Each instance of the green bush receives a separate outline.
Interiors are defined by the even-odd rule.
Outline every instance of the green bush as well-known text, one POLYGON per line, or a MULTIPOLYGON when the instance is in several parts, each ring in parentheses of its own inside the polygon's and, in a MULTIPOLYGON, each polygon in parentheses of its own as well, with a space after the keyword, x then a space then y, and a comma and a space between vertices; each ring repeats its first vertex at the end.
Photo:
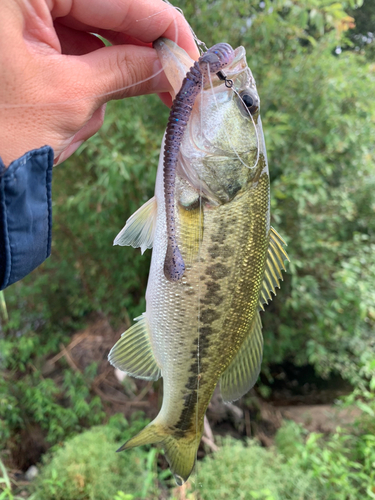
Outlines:
POLYGON ((64 369, 60 386, 50 378, 44 378, 38 370, 24 375, 20 380, 4 379, 0 380, 0 449, 6 448, 10 439, 17 445, 19 441, 21 431, 35 425, 41 428, 48 443, 52 445, 80 431, 84 428, 101 423, 105 415, 100 398, 91 394, 89 389, 92 376, 88 368, 84 374, 64 369))
MULTIPOLYGON (((368 421, 364 415, 354 427, 345 430, 338 428, 333 435, 327 436, 316 433, 311 433, 304 442, 303 436, 307 433, 302 428, 293 422, 286 422, 276 435, 276 443, 278 451, 285 458, 288 465, 292 467, 297 465, 301 470, 308 471, 322 490, 322 500, 354 500, 375 498, 375 437, 370 430, 373 426, 373 422, 368 421)), ((368 412, 372 408, 368 406, 368 412)))
POLYGON ((321 490, 310 472, 302 470, 297 463, 290 464, 272 450, 266 449, 261 447, 253 441, 249 441, 245 444, 231 439, 226 439, 217 453, 212 457, 208 457, 198 464, 197 473, 197 481, 200 500, 226 500, 230 499, 243 500, 322 500, 321 490))
POLYGON ((275 444, 278 452, 286 458, 288 459, 293 457, 299 453, 303 449, 304 443, 304 436, 307 435, 307 431, 304 430, 302 426, 298 424, 293 421, 285 421, 281 427, 276 434, 275 439, 275 444))
POLYGON ((345 430, 339 428, 330 436, 314 433, 307 435, 307 431, 292 421, 285 422, 276 434, 275 441, 276 447, 272 449, 261 448, 255 441, 249 441, 245 444, 231 439, 224 440, 218 452, 198 463, 197 473, 193 477, 197 481, 200 500, 216 500, 232 498, 238 500, 258 499, 265 500, 354 500, 375 498, 375 437, 373 433, 375 412, 371 419, 367 419, 374 410, 374 401, 362 405, 364 414, 354 426, 345 430))
POLYGON ((130 500, 141 498, 156 499, 160 497, 158 489, 155 484, 155 450, 153 449, 148 453, 140 449, 130 450, 117 454, 116 450, 129 438, 139 431, 146 423, 142 417, 130 426, 122 417, 111 418, 109 425, 97 426, 65 442, 62 447, 56 447, 48 454, 39 476, 36 481, 34 494, 32 498, 36 500, 112 500, 116 498, 130 500))
MULTIPOLYGON (((375 498, 375 438, 367 426, 374 425, 365 419, 360 420, 356 426, 346 431, 339 429, 331 437, 315 433, 308 434, 300 425, 286 421, 276 435, 275 448, 263 448, 253 440, 245 442, 226 438, 221 442, 219 451, 199 462, 191 477, 188 498, 193 498, 196 493, 200 500, 254 500, 354 500, 375 498)), ((130 425, 120 416, 111 419, 108 425, 95 427, 69 440, 61 447, 56 447, 47 455, 46 462, 36 482, 33 500, 113 500, 158 499, 161 495, 155 460, 157 452, 154 447, 147 451, 137 449, 118 454, 113 453, 123 442, 142 428, 146 422, 141 418, 130 425)), ((163 471, 159 476, 159 481, 163 481, 166 475, 163 471)))

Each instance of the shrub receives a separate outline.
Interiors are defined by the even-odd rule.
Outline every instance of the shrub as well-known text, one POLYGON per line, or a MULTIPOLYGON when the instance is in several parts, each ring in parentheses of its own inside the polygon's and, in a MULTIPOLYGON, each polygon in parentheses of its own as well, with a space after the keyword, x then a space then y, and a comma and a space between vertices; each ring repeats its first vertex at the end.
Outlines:
MULTIPOLYGON (((346 430, 338 428, 335 433, 330 436, 316 433, 311 433, 304 444, 302 436, 306 431, 293 422, 286 422, 276 435, 276 444, 279 452, 285 456, 290 466, 296 465, 304 471, 308 471, 319 484, 324 494, 321 495, 322 500, 356 500, 360 498, 375 498, 375 436, 369 431, 373 424, 363 417, 358 421, 356 426, 346 430)), ((367 407, 371 410, 371 406, 367 407)))
POLYGON ((70 370, 64 370, 61 386, 50 378, 44 378, 39 370, 32 372, 17 380, 11 378, 0 380, 0 449, 7 447, 9 442, 13 441, 18 445, 21 438, 21 432, 35 425, 40 427, 49 445, 52 445, 82 430, 82 428, 101 423, 104 417, 102 405, 98 396, 93 396, 89 389, 91 378, 88 369, 84 374, 76 373, 70 370))
POLYGON ((297 463, 290 464, 273 450, 263 448, 253 441, 249 441, 245 444, 231 439, 224 440, 220 449, 214 456, 205 458, 203 462, 198 464, 197 479, 200 500, 219 500, 223 499, 250 500, 256 499, 263 500, 322 500, 321 492, 317 483, 309 472, 302 470, 297 463))
MULTIPOLYGON (((130 450, 119 454, 115 453, 116 449, 145 425, 144 419, 139 420, 130 426, 122 416, 111 419, 108 425, 97 426, 65 442, 62 447, 55 447, 48 455, 35 485, 34 500, 112 500, 116 498, 130 500, 141 498, 153 499, 159 498, 159 492, 155 485, 154 474, 154 460, 148 462, 148 453, 141 449, 130 450)), ((155 457, 154 450, 150 450, 151 455, 155 457)))
POLYGON ((255 441, 249 441, 245 444, 232 439, 223 441, 222 446, 216 454, 205 458, 198 466, 198 471, 195 477, 199 486, 199 500, 217 500, 231 498, 242 500, 254 499, 267 500, 354 500, 375 498, 375 438, 373 434, 373 419, 367 419, 373 408, 370 401, 367 410, 354 426, 345 430, 338 428, 334 434, 327 436, 316 433, 307 434, 306 430, 294 422, 285 422, 275 436, 276 449, 267 449, 260 447, 255 441))

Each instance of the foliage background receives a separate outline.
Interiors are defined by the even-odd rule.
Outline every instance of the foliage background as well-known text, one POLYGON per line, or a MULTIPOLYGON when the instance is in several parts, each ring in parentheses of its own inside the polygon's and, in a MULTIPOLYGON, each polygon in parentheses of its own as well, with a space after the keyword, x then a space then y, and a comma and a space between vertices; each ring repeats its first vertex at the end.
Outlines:
MULTIPOLYGON (((260 2, 251 0, 179 0, 178 4, 200 38, 209 46, 219 41, 246 46, 249 65, 257 81, 272 181, 272 224, 287 241, 291 262, 281 290, 263 315, 265 345, 262 379, 271 395, 275 365, 312 366, 316 374, 324 378, 336 373, 353 385, 352 402, 359 401, 370 415, 374 411, 375 369, 374 325, 375 321, 375 153, 374 46, 372 33, 375 9, 374 0, 334 2, 330 0, 269 0, 260 2), (356 28, 347 12, 357 20, 356 28)), ((55 170, 53 183, 54 217, 52 257, 29 277, 5 291, 10 321, 2 323, 0 338, 0 447, 6 450, 18 445, 22 431, 36 424, 41 428, 49 444, 55 444, 87 427, 101 423, 105 417, 101 401, 89 390, 95 367, 79 375, 66 366, 59 383, 41 374, 46 359, 59 352, 61 344, 66 345, 74 332, 85 326, 93 313, 107 317, 114 326, 129 322, 145 310, 144 295, 150 259, 149 251, 143 256, 132 248, 112 247, 112 241, 131 213, 152 196, 161 139, 169 112, 154 95, 110 103, 102 130, 83 146, 75 156, 55 170)))

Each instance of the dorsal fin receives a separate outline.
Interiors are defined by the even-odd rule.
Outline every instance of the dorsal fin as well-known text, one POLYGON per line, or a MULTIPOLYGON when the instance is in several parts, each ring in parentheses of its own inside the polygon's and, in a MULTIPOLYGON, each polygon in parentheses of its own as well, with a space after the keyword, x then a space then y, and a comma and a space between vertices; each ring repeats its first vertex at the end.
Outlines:
POLYGON ((259 375, 262 358, 263 347, 262 326, 259 312, 257 311, 253 320, 250 330, 245 339, 242 345, 230 364, 221 376, 220 383, 221 394, 224 402, 229 402, 237 400, 250 390, 255 383, 259 375))
POLYGON ((157 202, 155 196, 154 196, 135 212, 127 221, 125 226, 116 237, 114 241, 114 245, 129 246, 136 248, 141 247, 142 255, 147 248, 152 248, 153 244, 154 232, 156 223, 157 207, 157 202))
POLYGON ((276 295, 276 287, 280 288, 279 280, 283 280, 282 274, 282 270, 285 270, 284 262, 285 260, 290 261, 288 256, 283 247, 287 245, 285 242, 275 229, 271 227, 270 232, 270 240, 268 250, 268 255, 259 300, 259 309, 264 310, 263 304, 272 300, 271 291, 276 295))
POLYGON ((135 319, 137 322, 125 332, 122 335, 120 339, 115 345, 110 352, 108 358, 112 365, 121 370, 134 377, 149 380, 158 380, 161 375, 161 370, 156 361, 153 353, 145 312, 141 316, 135 319))

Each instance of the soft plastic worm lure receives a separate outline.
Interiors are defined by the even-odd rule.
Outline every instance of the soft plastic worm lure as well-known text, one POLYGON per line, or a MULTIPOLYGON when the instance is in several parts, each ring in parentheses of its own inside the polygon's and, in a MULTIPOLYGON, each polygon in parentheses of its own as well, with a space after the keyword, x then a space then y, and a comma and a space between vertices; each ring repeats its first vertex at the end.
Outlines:
POLYGON ((179 152, 185 130, 197 96, 205 84, 208 73, 221 73, 217 76, 222 79, 222 70, 234 60, 234 51, 228 43, 220 43, 213 46, 199 58, 190 69, 183 81, 182 86, 173 103, 168 122, 166 131, 164 155, 164 190, 166 210, 166 217, 168 240, 167 250, 164 265, 164 275, 170 281, 177 281, 181 279, 185 270, 185 264, 177 244, 176 238, 174 196, 176 170, 179 152))

